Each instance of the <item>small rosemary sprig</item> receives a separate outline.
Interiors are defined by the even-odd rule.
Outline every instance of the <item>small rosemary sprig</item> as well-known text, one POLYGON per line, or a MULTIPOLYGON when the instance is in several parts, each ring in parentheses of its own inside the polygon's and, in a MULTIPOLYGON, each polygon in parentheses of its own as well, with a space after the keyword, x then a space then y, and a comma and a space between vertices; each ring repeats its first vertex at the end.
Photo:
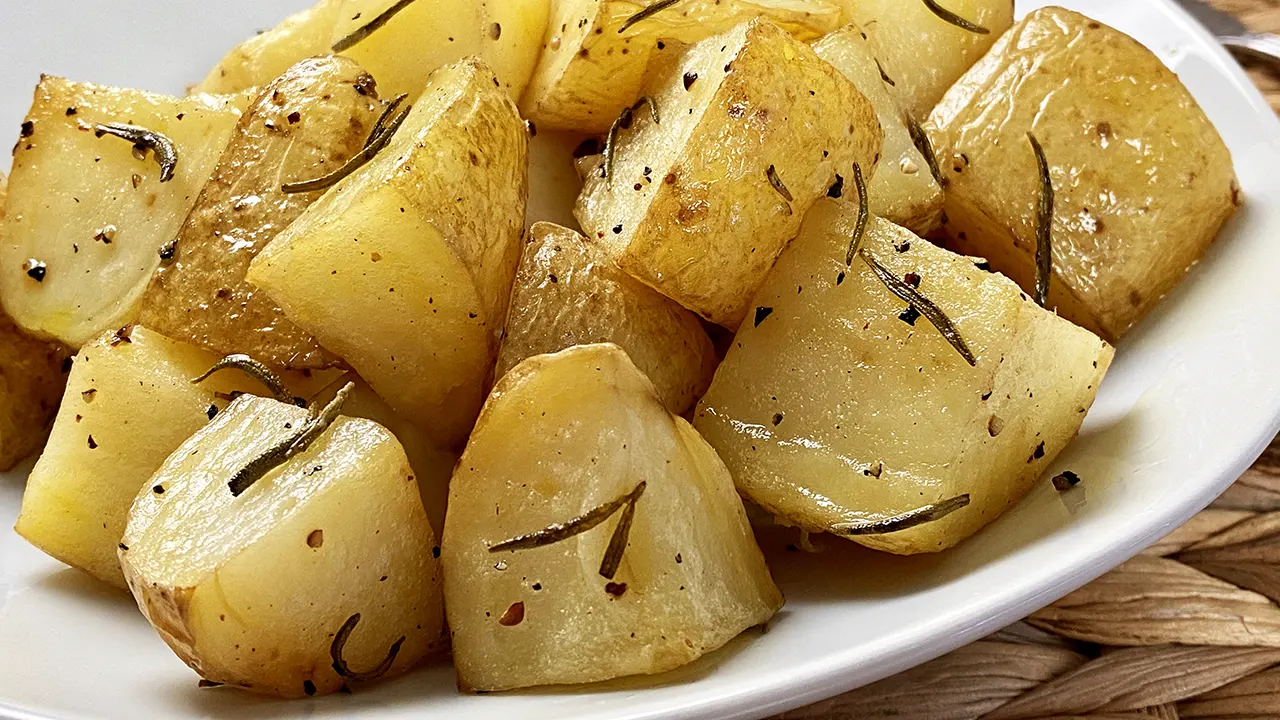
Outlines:
POLYGON ((970 494, 964 494, 941 502, 929 505, 895 516, 876 521, 844 524, 833 526, 833 533, 844 536, 861 536, 880 535, 898 532, 937 521, 969 505, 971 501, 970 494))
POLYGON ((177 148, 171 139, 161 133, 137 126, 118 123, 98 124, 94 128, 94 135, 99 138, 109 134, 133 143, 135 150, 144 153, 149 150, 153 152, 155 159, 161 170, 159 181, 164 184, 174 178, 179 158, 177 148))

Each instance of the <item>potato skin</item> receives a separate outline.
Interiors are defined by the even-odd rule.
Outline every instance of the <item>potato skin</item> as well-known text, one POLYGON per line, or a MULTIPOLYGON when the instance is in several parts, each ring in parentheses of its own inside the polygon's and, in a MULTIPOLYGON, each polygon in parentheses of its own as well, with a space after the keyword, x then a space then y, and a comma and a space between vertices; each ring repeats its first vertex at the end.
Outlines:
POLYGON ((683 420, 664 410, 651 385, 616 345, 588 345, 526 360, 497 383, 453 479, 443 547, 447 611, 460 687, 467 690, 498 690, 532 686, 594 682, 627 675, 658 673, 678 667, 726 643, 747 628, 767 621, 784 602, 770 575, 727 471, 712 448, 683 420), (488 551, 493 544, 576 516, 633 491, 642 479, 647 485, 637 502, 627 548, 612 582, 598 571, 617 519, 547 547, 495 554, 488 551))
POLYGON ((695 415, 694 425, 723 457, 743 495, 788 522, 813 532, 838 532, 840 525, 878 521, 968 493, 971 504, 940 520, 892 534, 849 538, 876 549, 899 554, 936 552, 954 546, 996 518, 1025 493, 1076 434, 1113 356, 1113 349, 1093 335, 1039 308, 1009 280, 922 240, 905 230, 874 217, 862 247, 900 279, 916 273, 920 291, 950 317, 978 360, 972 368, 927 319, 902 316, 907 304, 887 289, 861 258, 846 266, 847 247, 856 225, 857 205, 824 199, 811 210, 801 233, 782 256, 754 303, 758 322, 745 323, 695 415))
POLYGON ((190 89, 192 93, 223 94, 237 93, 269 84, 294 64, 306 58, 329 53, 332 30, 338 19, 342 0, 320 0, 315 5, 287 18, 274 28, 246 40, 229 51, 199 84, 190 89))
POLYGON ((221 154, 241 114, 244 98, 205 96, 177 98, 44 76, 39 84, 12 162, 4 243, 0 247, 0 298, 13 321, 36 337, 57 339, 76 349, 103 333, 132 322, 151 276, 160 261, 158 250, 176 235, 221 154), (131 142, 92 131, 97 124, 126 122, 161 133, 173 141, 179 158, 172 180, 160 184, 161 170, 150 153, 142 161, 135 156, 131 142), (47 272, 41 282, 29 277, 22 267, 32 257, 45 263, 47 272))
POLYGON ((668 410, 678 415, 688 411, 708 387, 718 361, 715 349, 698 320, 684 308, 617 269, 597 245, 573 230, 541 222, 532 228, 516 280, 495 376, 499 378, 528 357, 556 352, 577 345, 610 342, 620 346, 654 383, 668 410))
POLYGON ((645 87, 666 120, 655 126, 641 107, 632 128, 620 136, 611 178, 590 173, 575 212, 586 234, 604 242, 622 270, 713 322, 735 329, 747 314, 747 305, 780 251, 795 234, 807 209, 826 192, 839 172, 851 172, 857 162, 869 176, 879 160, 883 135, 873 106, 841 74, 806 46, 769 22, 755 21, 697 44, 645 87), (698 78, 686 89, 685 75, 698 78), (787 192, 774 187, 771 173, 787 192))
POLYGON ((1034 132, 1050 165, 1057 202, 1053 228, 1054 264, 1049 300, 1061 315, 1114 341, 1142 319, 1188 273, 1242 202, 1229 151, 1214 127, 1179 80, 1154 54, 1126 35, 1079 14, 1060 8, 1048 8, 1030 13, 946 94, 927 124, 949 187, 946 208, 949 243, 961 252, 988 257, 994 266, 1027 289, 1033 287, 1039 181, 1037 163, 1025 133, 1034 132))
MULTIPOLYGON (((0 309, 0 472, 8 472, 44 445, 66 383, 64 364, 72 354, 61 344, 35 339, 23 332, 0 309)), ((2 244, 7 185, 7 178, 0 172, 0 244, 2 244)))
POLYGON ((922 122, 951 85, 979 60, 1014 22, 1014 0, 941 0, 940 4, 948 10, 989 30, 988 34, 975 34, 939 18, 920 0, 844 0, 850 19, 865 29, 887 74, 894 82, 893 91, 910 116, 922 122))
POLYGON ((179 657, 207 680, 233 685, 259 694, 295 698, 336 692, 345 682, 332 667, 329 650, 335 632, 355 613, 362 615, 344 650, 343 657, 357 672, 378 665, 398 639, 403 639, 387 678, 407 672, 439 646, 443 617, 439 563, 434 557, 435 538, 421 504, 407 457, 390 432, 371 421, 341 417, 302 454, 276 468, 237 498, 225 488, 229 477, 307 420, 307 410, 267 399, 242 398, 175 451, 136 498, 118 554, 139 608, 179 657))
POLYGON ((304 369, 330 367, 341 361, 320 347, 312 336, 287 319, 270 298, 244 280, 249 266, 258 252, 323 194, 322 190, 305 193, 284 193, 281 184, 328 175, 360 151, 381 112, 372 77, 351 60, 331 56, 305 60, 292 67, 264 89, 241 119, 212 176, 177 235, 174 260, 159 266, 143 300, 138 322, 169 337, 221 354, 245 353, 271 366, 304 369))
MULTIPOLYGON (((932 174, 922 154, 915 146, 907 125, 907 115, 898 102, 875 57, 876 47, 861 26, 851 25, 825 37, 813 46, 818 55, 838 69, 875 106, 884 135, 883 156, 874 173, 866 176, 871 212, 922 236, 927 235, 940 220, 944 199, 942 189, 932 174)), ((850 172, 840 174, 844 180, 843 191, 856 200, 856 184, 850 172)))
POLYGON ((520 252, 528 190, 528 129, 489 67, 474 57, 439 69, 392 141, 373 161, 326 193, 252 261, 247 278, 283 308, 287 317, 316 336, 322 345, 347 361, 399 413, 428 430, 442 447, 461 448, 481 406, 494 362, 520 252))

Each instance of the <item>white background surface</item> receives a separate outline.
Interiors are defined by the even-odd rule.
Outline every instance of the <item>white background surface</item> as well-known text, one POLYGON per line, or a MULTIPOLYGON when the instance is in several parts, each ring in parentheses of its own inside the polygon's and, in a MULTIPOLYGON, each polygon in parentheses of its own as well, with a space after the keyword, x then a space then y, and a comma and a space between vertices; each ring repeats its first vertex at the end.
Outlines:
MULTIPOLYGON (((1221 130, 1233 151, 1248 203, 1188 282, 1147 323, 1126 339, 1081 437, 1051 472, 1069 468, 1085 479, 1084 489, 1062 498, 1045 481, 1009 515, 963 547, 937 558, 885 558, 836 541, 819 557, 779 551, 789 537, 766 541, 789 603, 766 634, 755 633, 674 676, 589 688, 474 697, 455 693, 451 668, 441 665, 354 695, 288 703, 262 701, 234 691, 196 690, 196 676, 172 655, 137 612, 130 597, 87 580, 28 547, 8 529, 18 512, 23 474, 0 479, 0 718, 318 718, 351 715, 367 718, 664 718, 759 717, 814 701, 907 668, 991 632, 1104 572, 1189 518, 1243 471, 1276 433, 1280 409, 1276 362, 1280 354, 1280 193, 1275 170, 1280 164, 1280 125, 1247 79, 1200 29, 1165 0, 1072 0, 1064 3, 1135 35, 1176 69, 1221 130)), ((40 72, 175 93, 196 80, 235 42, 306 4, 306 0, 38 0, 0 0, 0 140, 15 135, 40 72)), ((1044 3, 1019 1, 1022 11, 1044 3)))

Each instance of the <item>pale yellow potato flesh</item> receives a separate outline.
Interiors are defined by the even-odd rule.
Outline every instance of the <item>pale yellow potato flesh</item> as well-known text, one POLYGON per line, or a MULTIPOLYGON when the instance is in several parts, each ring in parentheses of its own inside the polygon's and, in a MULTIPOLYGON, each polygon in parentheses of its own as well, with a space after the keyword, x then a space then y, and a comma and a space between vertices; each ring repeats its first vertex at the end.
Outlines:
MULTIPOLYGON (((126 336, 109 333, 83 348, 75 359, 47 446, 28 478, 15 530, 40 550, 109 584, 125 587, 116 553, 132 500, 167 457, 225 405, 231 392, 267 392, 260 385, 234 372, 221 373, 200 386, 190 380, 206 372, 220 357, 191 346, 179 343, 141 327, 135 327, 126 336)), ((310 379, 294 374, 286 376, 292 389, 298 392, 323 381, 318 374, 310 379)))
POLYGON ((76 349, 106 330, 117 328, 132 320, 152 273, 160 263, 159 249, 176 235, 227 143, 241 114, 239 98, 204 96, 176 98, 125 89, 109 88, 45 75, 38 86, 14 156, 3 244, 0 248, 0 300, 17 325, 37 336, 58 339, 76 349), (178 161, 173 179, 161 184, 161 169, 151 153, 139 160, 130 141, 107 135, 95 137, 96 124, 126 123, 164 134, 176 145, 178 161), (27 274, 28 260, 45 263, 45 274, 41 282, 27 274))
POLYGON ((807 209, 828 191, 838 173, 850 173, 855 162, 870 176, 881 156, 882 134, 874 107, 847 79, 804 44, 768 22, 754 21, 695 45, 645 87, 661 116, 655 124, 647 108, 638 108, 631 128, 618 133, 611 175, 603 178, 603 166, 588 175, 575 212, 586 234, 599 241, 622 270, 711 321, 735 329, 747 313, 749 303, 779 253, 794 236, 807 209))
POLYGON ((840 533, 850 525, 878 522, 967 494, 969 505, 939 520, 890 534, 849 537, 875 549, 901 554, 936 552, 952 547, 999 516, 1025 493, 1077 433, 1112 358, 1113 349, 1097 337, 1039 308, 1008 279, 978 267, 974 259, 951 254, 888 222, 873 217, 861 247, 900 280, 919 279, 919 291, 949 318, 977 360, 972 367, 925 317, 902 319, 907 303, 892 294, 860 256, 846 266, 848 246, 856 228, 857 205, 823 199, 811 212, 800 235, 782 256, 755 300, 754 321, 744 325, 696 413, 695 426, 720 453, 743 495, 785 521, 809 531, 840 533))
POLYGON ((736 25, 760 16, 771 20, 804 40, 814 39, 840 27, 844 12, 834 0, 697 0, 682 2, 624 30, 625 22, 649 4, 630 0, 553 0, 537 69, 520 103, 523 114, 544 128, 604 134, 622 109, 631 105, 641 93, 648 67, 656 57, 680 51, 673 43, 693 43, 732 29, 736 25))
POLYGON ((1035 133, 1049 163, 1055 198, 1052 240, 1054 258, 1048 305, 1070 320, 1115 341, 1148 314, 1182 279, 1213 242, 1223 224, 1243 202, 1229 150, 1206 115, 1173 72, 1137 41, 1088 17, 1060 8, 1046 8, 1029 14, 947 93, 926 125, 948 184, 945 231, 958 251, 988 257, 994 267, 1030 290, 1035 282, 1040 174, 1027 133, 1035 133))
POLYGON ((442 535, 448 497, 448 487, 459 453, 438 447, 426 431, 399 415, 356 373, 350 372, 339 377, 317 394, 308 399, 308 405, 319 404, 322 408, 335 398, 338 391, 349 384, 353 386, 343 406, 345 416, 370 420, 379 424, 394 435, 404 450, 413 469, 425 510, 437 537, 442 535))
POLYGON ((244 41, 227 53, 202 81, 190 90, 194 93, 223 94, 235 93, 267 85, 300 60, 329 53, 331 38, 343 0, 321 0, 313 6, 286 18, 277 26, 244 41))
POLYGON ((1014 19, 1014 0, 938 0, 938 5, 958 16, 987 30, 985 34, 972 32, 940 18, 921 0, 843 0, 851 20, 864 27, 877 49, 876 55, 894 84, 895 95, 910 115, 922 122, 952 84, 983 56, 1012 24, 1014 19))
POLYGON ((174 652, 205 679, 268 695, 298 697, 336 692, 345 682, 333 668, 329 650, 336 632, 357 612, 361 617, 341 655, 352 670, 365 671, 377 666, 397 641, 404 639, 386 678, 407 672, 440 645, 443 617, 437 546, 404 450, 386 429, 370 421, 342 417, 304 451, 275 468, 235 498, 227 484, 247 464, 295 432, 308 418, 308 410, 267 399, 242 397, 175 451, 136 497, 118 553, 139 608, 174 652))
POLYGON ((253 258, 283 229, 304 212, 324 192, 285 193, 281 184, 315 179, 331 173, 361 151, 383 109, 376 96, 373 78, 351 60, 331 56, 304 60, 267 85, 240 120, 222 157, 177 236, 171 260, 161 262, 143 299, 138 322, 173 339, 193 344, 222 355, 245 353, 273 367, 324 368, 341 361, 323 349, 311 335, 286 318, 281 308, 244 279, 253 258))
POLYGON ((346 360, 397 412, 429 431, 442 447, 461 447, 475 420, 493 367, 521 246, 527 195, 528 129, 483 62, 472 59, 440 69, 389 146, 372 162, 334 187, 277 237, 253 260, 247 278, 283 308, 287 317, 318 338, 322 346, 346 360))
POLYGON ((460 687, 467 690, 499 690, 540 685, 581 683, 671 670, 719 647, 744 630, 768 620, 784 601, 770 576, 728 472, 711 447, 684 421, 665 410, 650 383, 616 345, 589 345, 529 359, 499 380, 453 477, 443 547, 447 611, 460 687), (549 546, 493 554, 490 546, 573 518, 631 493, 642 482, 647 484, 635 503, 634 518, 617 574, 611 581, 600 575, 602 557, 619 520, 616 515, 597 527, 549 546))
POLYGON ((690 410, 709 385, 718 361, 714 346, 697 318, 678 304, 626 275, 612 264, 598 244, 569 229, 546 223, 533 226, 516 279, 495 377, 500 378, 526 358, 552 353, 577 345, 609 342, 620 346, 654 384, 667 409, 678 415, 690 410))
MULTIPOLYGON (((70 354, 61 344, 34 339, 15 326, 8 316, 0 310, 0 472, 8 472, 44 445, 66 383, 64 364, 70 354)), ((0 246, 3 241, 7 178, 0 172, 0 246)))
MULTIPOLYGON (((875 47, 864 30, 856 25, 851 25, 814 43, 815 52, 841 72, 875 107, 884 136, 882 156, 873 177, 867 175, 869 206, 874 214, 923 236, 935 228, 940 219, 944 200, 942 189, 932 174, 924 157, 915 145, 908 127, 908 118, 892 92, 875 56, 875 47)), ((843 183, 842 192, 856 199, 856 185, 850 173, 842 173, 843 183)))
MULTIPOLYGON (((537 63, 552 0, 419 0, 405 6, 374 32, 341 53, 356 60, 378 79, 380 91, 387 98, 406 92, 414 99, 424 90, 431 72, 467 57, 480 57, 490 66, 513 101, 519 100, 537 63)), ((335 44, 366 26, 397 4, 400 0, 342 0, 331 40, 335 44)))

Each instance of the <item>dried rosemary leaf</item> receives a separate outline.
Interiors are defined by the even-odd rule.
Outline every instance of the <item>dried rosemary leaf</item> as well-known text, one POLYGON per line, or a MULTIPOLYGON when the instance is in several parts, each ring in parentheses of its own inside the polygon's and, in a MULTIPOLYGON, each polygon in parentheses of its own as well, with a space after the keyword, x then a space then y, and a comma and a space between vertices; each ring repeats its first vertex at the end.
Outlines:
POLYGON ((317 413, 312 407, 313 417, 287 438, 250 462, 229 481, 228 486, 233 496, 238 497, 269 472, 305 450, 328 429, 338 417, 344 404, 354 387, 354 383, 348 383, 323 410, 317 413))
POLYGON ((970 32, 981 35, 985 35, 990 34, 990 30, 984 27, 970 21, 939 5, 936 0, 923 0, 926 7, 933 13, 942 20, 955 26, 970 32))
POLYGON ((857 190, 859 202, 859 211, 854 233, 849 246, 846 259, 846 267, 851 267, 854 258, 857 254, 863 241, 870 217, 869 206, 868 189, 859 163, 854 163, 853 166, 855 183, 857 190))
POLYGON ((876 57, 875 62, 882 80, 883 82, 892 87, 896 87, 896 83, 888 76, 879 59, 876 57))
POLYGON ((1042 147, 1033 133, 1028 132, 1027 136, 1035 155, 1039 171, 1040 185, 1037 225, 1037 232, 1035 300, 1042 308, 1047 306, 1049 286, 1052 270, 1053 255, 1052 244, 1052 234, 1054 214, 1055 196, 1049 166, 1042 147))
POLYGON ((380 677, 390 670, 406 638, 402 636, 392 644, 386 657, 372 670, 360 672, 351 670, 342 656, 349 637, 361 619, 361 615, 357 612, 347 620, 335 635, 330 648, 333 669, 341 677, 355 682, 370 681, 380 677))
POLYGON ((395 113, 408 97, 408 93, 402 93, 391 101, 375 123, 369 135, 365 145, 366 148, 386 131, 388 122, 391 118, 396 117, 395 113))
POLYGON ((770 165, 766 172, 767 177, 772 187, 784 198, 789 202, 794 201, 794 197, 782 181, 774 165, 770 165))
POLYGON ((604 158, 601 170, 603 179, 611 179, 616 149, 617 138, 621 131, 630 128, 634 120, 634 113, 646 104, 649 106, 651 118, 655 125, 660 124, 660 115, 655 102, 649 96, 641 96, 632 106, 623 109, 611 126, 607 136, 603 152, 604 158))
POLYGON ((927 134, 915 119, 908 116, 907 121, 909 133, 914 145, 924 158, 936 182, 945 189, 949 184, 942 176, 940 167, 932 144, 927 134))
MULTIPOLYGON (((639 497, 638 492, 626 505, 612 535, 601 564, 599 574, 609 580, 613 580, 616 575, 629 540, 629 534, 634 518, 637 501, 639 497)), ((639 492, 643 492, 643 483, 638 488, 639 492)))
POLYGON ((970 494, 965 494, 944 501, 926 506, 892 517, 872 522, 838 525, 833 528, 833 533, 845 536, 857 536, 880 535, 898 532, 940 520, 970 504, 970 494))
POLYGON ((179 159, 176 147, 171 139, 161 133, 137 126, 118 123, 98 124, 94 128, 95 136, 100 138, 105 135, 111 135, 131 142, 137 150, 144 152, 148 150, 152 151, 161 171, 160 182, 164 183, 173 179, 179 159))
POLYGON ((658 0, 637 13, 629 17, 623 24, 617 33, 622 34, 636 24, 655 15, 660 12, 677 4, 681 0, 658 0))
POLYGON ((191 384, 199 384, 205 381, 215 374, 225 369, 236 369, 256 380, 269 390, 277 401, 288 404, 295 404, 295 398, 288 390, 282 379, 264 364, 247 355, 241 354, 233 354, 219 361, 211 368, 200 376, 191 380, 191 384))
POLYGON ((415 0, 400 0, 368 23, 336 42, 332 47, 333 53, 341 53, 361 42, 380 29, 399 13, 415 2, 415 0))
POLYGON ((584 533, 600 525, 625 505, 632 504, 643 494, 647 483, 643 481, 629 493, 614 500, 599 506, 563 524, 554 524, 540 530, 495 544, 489 548, 489 553, 523 550, 551 545, 584 533))
POLYGON ((387 145, 403 123, 412 109, 411 105, 399 110, 391 121, 384 121, 385 115, 398 106, 400 98, 396 99, 375 125, 376 134, 371 133, 363 149, 340 168, 324 176, 312 180, 286 184, 281 187, 282 192, 289 194, 309 192, 327 189, 354 173, 374 158, 387 145))
POLYGON ((864 249, 860 254, 886 287, 894 294, 914 307, 932 323, 945 338, 971 366, 976 367, 976 358, 951 320, 932 302, 909 284, 894 275, 864 249))

